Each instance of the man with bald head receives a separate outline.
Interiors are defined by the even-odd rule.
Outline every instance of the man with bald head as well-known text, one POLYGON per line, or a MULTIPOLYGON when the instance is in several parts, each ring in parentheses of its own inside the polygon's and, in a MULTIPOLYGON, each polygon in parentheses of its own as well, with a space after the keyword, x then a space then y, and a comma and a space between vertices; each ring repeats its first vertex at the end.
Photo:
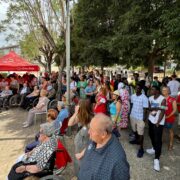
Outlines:
POLYGON ((109 117, 105 115, 100 113, 100 114, 95 115, 90 124, 89 133, 91 141, 90 142, 86 149, 85 153, 82 159, 80 166, 80 170, 78 176, 78 180, 126 180, 130 179, 129 170, 129 165, 127 161, 125 153, 120 143, 116 137, 112 134, 112 123, 109 117))

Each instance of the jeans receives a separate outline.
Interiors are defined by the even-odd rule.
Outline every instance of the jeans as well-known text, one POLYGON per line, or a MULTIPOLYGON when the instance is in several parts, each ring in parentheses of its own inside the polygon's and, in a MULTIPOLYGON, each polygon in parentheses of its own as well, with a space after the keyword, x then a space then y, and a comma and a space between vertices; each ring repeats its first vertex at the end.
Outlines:
POLYGON ((158 127, 154 124, 149 121, 149 134, 151 141, 153 147, 155 151, 155 159, 159 159, 161 154, 162 144, 162 139, 163 127, 164 127, 163 125, 159 125, 158 127))

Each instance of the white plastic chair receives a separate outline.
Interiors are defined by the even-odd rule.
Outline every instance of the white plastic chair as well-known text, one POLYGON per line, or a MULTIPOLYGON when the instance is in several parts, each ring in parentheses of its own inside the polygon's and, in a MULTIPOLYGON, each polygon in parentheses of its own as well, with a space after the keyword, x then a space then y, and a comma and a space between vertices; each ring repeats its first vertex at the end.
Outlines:
POLYGON ((46 115, 48 111, 48 105, 50 100, 47 100, 46 109, 47 110, 41 112, 37 112, 35 113, 34 122, 35 126, 37 121, 37 116, 40 115, 41 115, 41 121, 42 119, 42 115, 46 114, 44 115, 46 115))

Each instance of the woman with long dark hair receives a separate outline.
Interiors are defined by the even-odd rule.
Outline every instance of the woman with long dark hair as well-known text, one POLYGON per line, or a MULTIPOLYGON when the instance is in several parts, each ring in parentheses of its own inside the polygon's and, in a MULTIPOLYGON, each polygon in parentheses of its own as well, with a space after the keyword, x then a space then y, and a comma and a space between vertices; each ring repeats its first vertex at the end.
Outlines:
POLYGON ((88 135, 89 125, 91 120, 93 116, 92 110, 88 100, 82 99, 79 101, 79 105, 75 107, 75 112, 71 118, 69 119, 68 126, 71 126, 78 125, 80 129, 76 135, 74 140, 75 150, 75 155, 76 157, 79 161, 74 160, 76 161, 74 163, 75 172, 78 173, 79 169, 79 167, 80 160, 88 143, 89 139, 89 133, 88 135))

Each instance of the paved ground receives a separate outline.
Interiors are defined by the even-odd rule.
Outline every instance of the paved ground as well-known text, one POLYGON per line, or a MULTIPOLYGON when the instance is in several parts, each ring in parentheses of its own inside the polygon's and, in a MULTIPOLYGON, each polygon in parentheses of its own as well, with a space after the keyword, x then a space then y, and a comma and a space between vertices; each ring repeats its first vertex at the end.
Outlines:
MULTIPOLYGON (((36 128, 32 127, 27 129, 22 129, 22 123, 27 115, 27 111, 22 110, 18 108, 11 109, 13 110, 3 111, 0 115, 0 180, 5 180, 8 172, 10 168, 15 161, 18 156, 23 153, 24 148, 27 143, 34 139, 34 134, 39 129, 37 124, 36 128)), ((128 142, 128 136, 129 130, 122 130, 122 136, 120 140, 125 150, 131 169, 131 179, 134 180, 180 180, 180 170, 179 172, 180 164, 180 145, 175 140, 174 149, 172 152, 167 151, 167 133, 165 133, 162 153, 161 160, 161 172, 158 173, 153 170, 153 156, 146 154, 140 159, 136 157, 137 149, 138 147, 135 145, 130 145, 128 142)), ((66 145, 71 155, 73 155, 73 137, 66 137, 65 139, 66 145)), ((73 176, 73 166, 70 164, 64 173, 65 179, 67 180, 71 180, 73 176)), ((146 134, 145 139, 145 148, 150 147, 150 140, 146 134)), ((146 127, 146 132, 147 134, 147 129, 146 127)))

